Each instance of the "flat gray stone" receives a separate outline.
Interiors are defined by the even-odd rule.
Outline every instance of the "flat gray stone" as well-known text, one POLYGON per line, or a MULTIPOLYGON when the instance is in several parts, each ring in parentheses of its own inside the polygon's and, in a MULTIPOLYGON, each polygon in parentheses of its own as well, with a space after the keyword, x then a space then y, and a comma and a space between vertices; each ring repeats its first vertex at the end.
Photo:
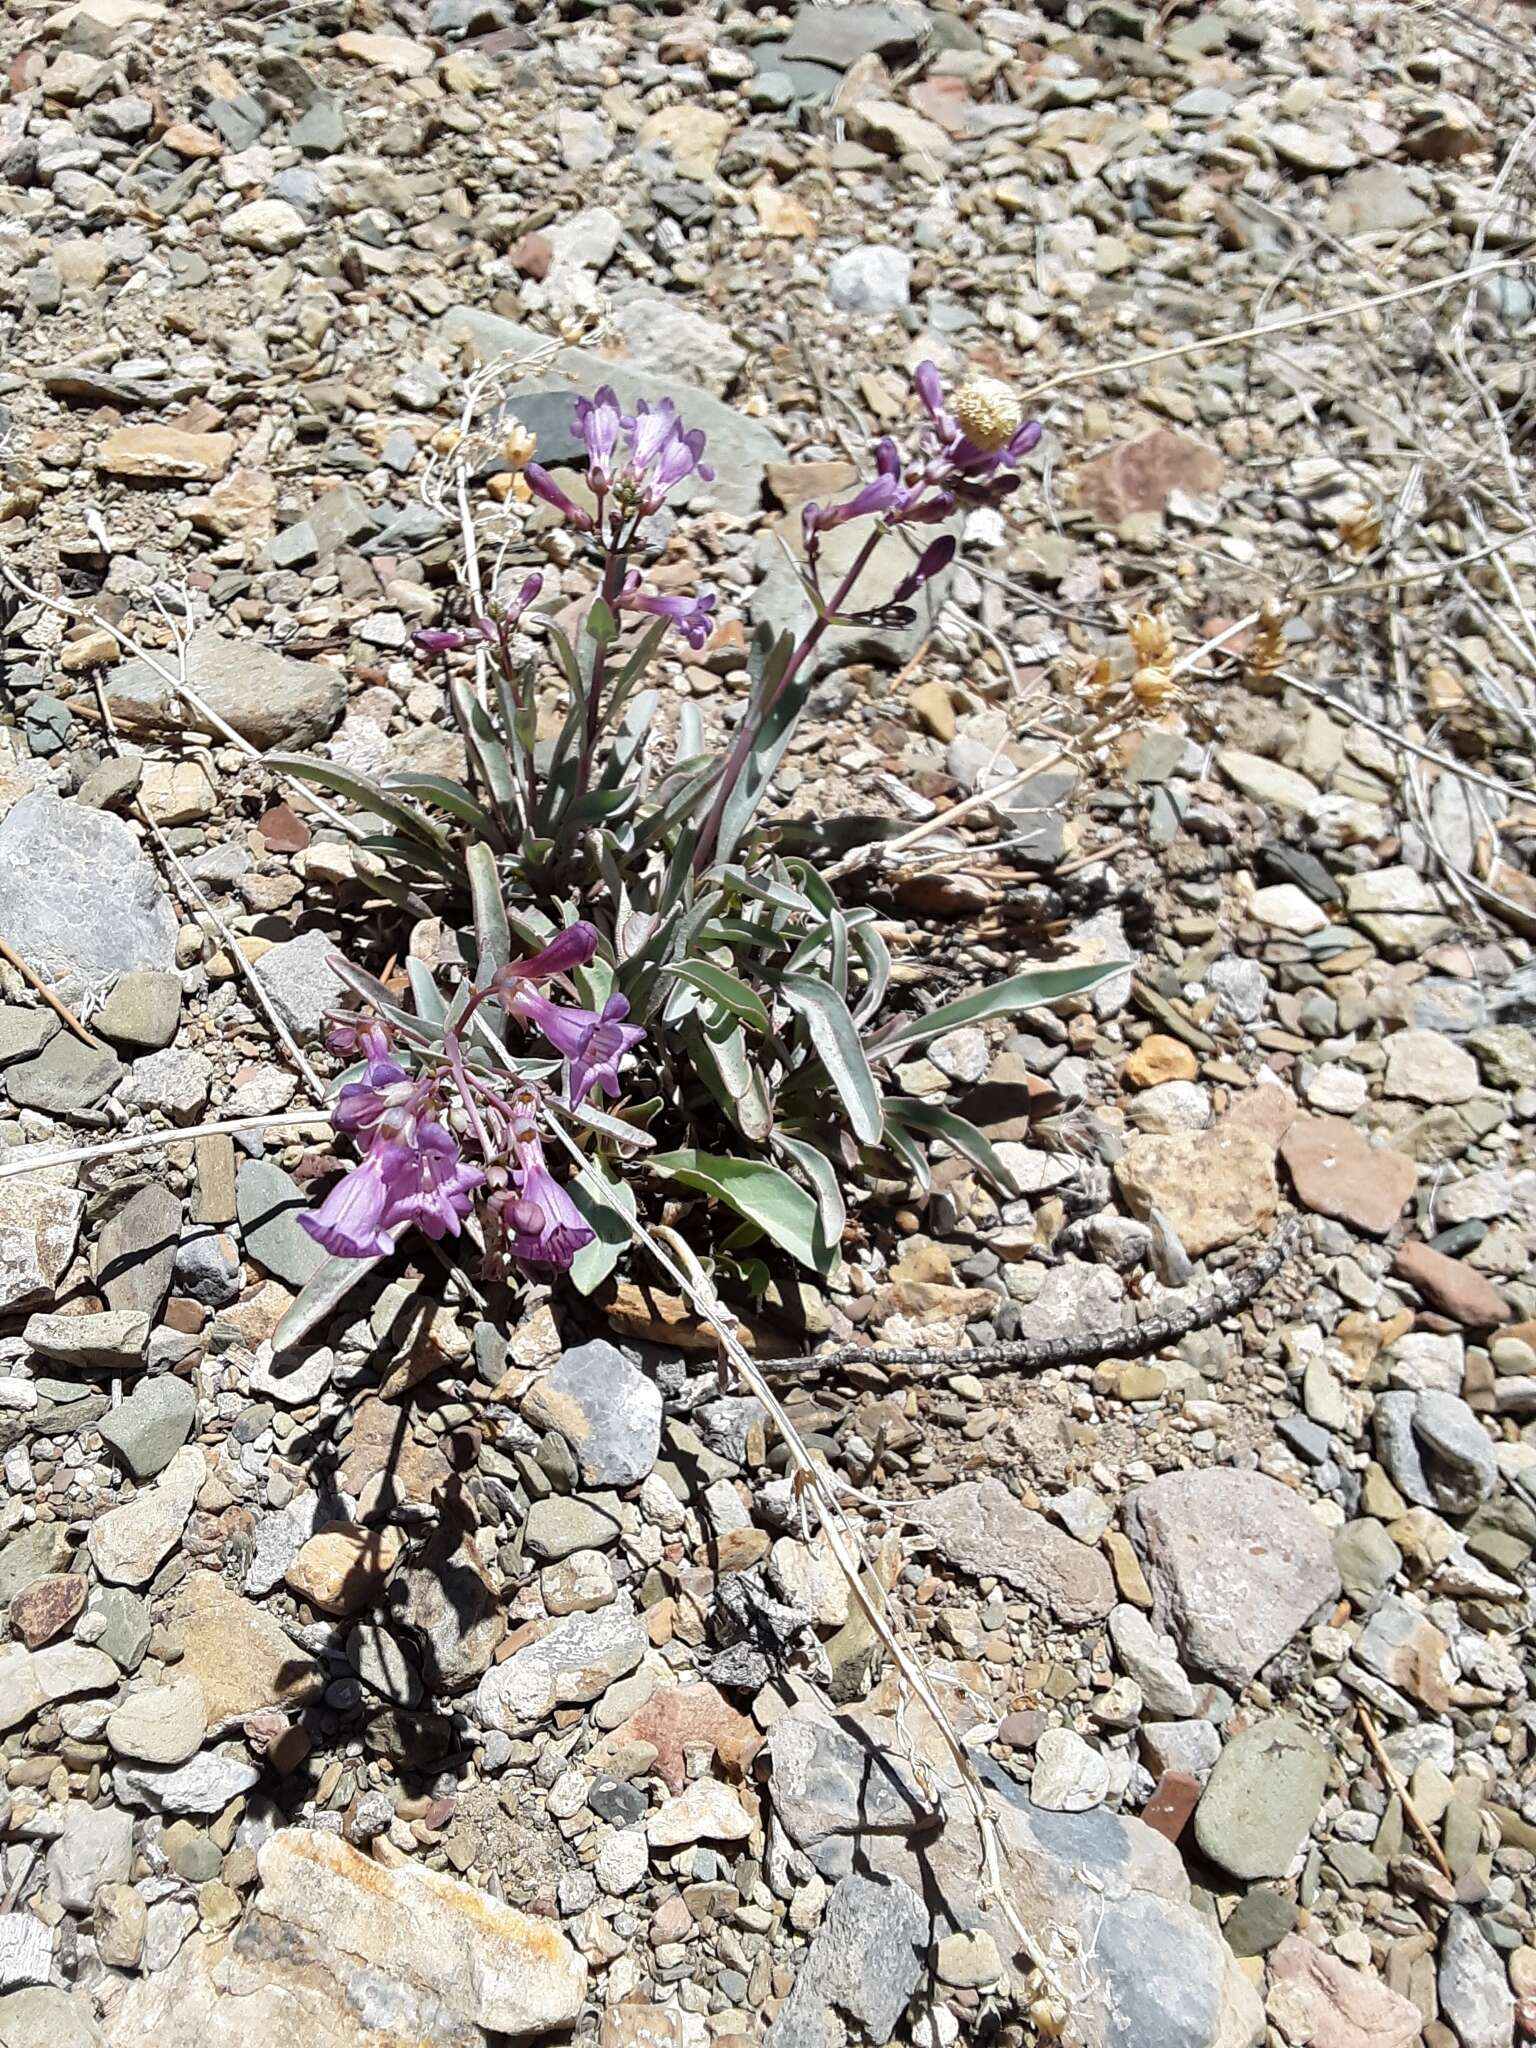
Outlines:
MULTIPOLYGON (((325 738, 345 710, 346 682, 338 668, 286 656, 257 638, 235 639, 208 624, 192 636, 187 649, 188 684, 215 713, 257 748, 303 747, 325 738)), ((105 683, 108 702, 122 729, 130 735, 189 730, 216 734, 217 726, 189 703, 173 704, 173 693, 165 678, 147 663, 136 658, 110 671, 105 683)), ((167 960, 123 961, 120 966, 173 964, 167 960)))
POLYGON ((239 1167, 236 1186, 237 1209, 247 1255, 264 1270, 297 1291, 325 1261, 327 1255, 321 1246, 301 1229, 298 1218, 313 1206, 289 1175, 267 1160, 244 1160, 239 1167))
POLYGON ((91 1024, 99 1035, 134 1051, 161 1050, 173 1041, 180 1019, 182 992, 180 977, 173 971, 146 969, 122 974, 91 1024))
POLYGON ((1453 2028, 1463 2048, 1510 2048, 1514 2035, 1515 2001, 1506 1976, 1505 1963, 1466 1911, 1455 1907, 1448 1916, 1441 1944, 1437 1985, 1442 2018, 1453 2028))
POLYGON ((1316 1737, 1292 1720, 1278 1717, 1251 1725, 1227 1744, 1210 1775, 1195 1814, 1195 1831, 1202 1851, 1235 1877, 1248 1881, 1285 1876, 1315 1821, 1327 1784, 1328 1754, 1316 1737))
POLYGON ((74 1002, 128 970, 173 968, 177 920, 164 886, 128 823, 105 812, 87 809, 42 791, 22 798, 0 822, 0 926, 12 947, 68 1001, 74 1002))
POLYGON ((590 1487, 625 1487, 637 1484, 651 1472, 659 1452, 662 1417, 661 1390, 606 1340, 597 1339, 566 1351, 552 1371, 535 1386, 523 1403, 523 1418, 538 1427, 557 1430, 573 1446, 583 1484, 590 1487))
POLYGON ((89 1046, 63 1030, 51 1039, 37 1059, 16 1063, 4 1072, 5 1090, 16 1106, 63 1118, 77 1117, 95 1108, 119 1083, 126 1072, 121 1062, 106 1048, 89 1046))
POLYGON ((98 2027, 85 1997, 47 1984, 20 1989, 0 1999, 0 2039, 7 2048, 107 2048, 107 2038, 98 2027))
POLYGON ((257 979, 284 1021, 302 1042, 319 1038, 326 1014, 340 1005, 344 990, 330 962, 337 949, 324 932, 314 931, 270 948, 254 963, 257 979))
POLYGON ((36 1354, 79 1371, 118 1375, 142 1372, 150 1328, 148 1315, 139 1309, 112 1309, 76 1315, 42 1313, 33 1315, 24 1327, 24 1340, 36 1354))
POLYGON ((127 1764, 117 1766, 111 1775, 117 1797, 136 1808, 154 1807, 168 1814, 198 1817, 220 1813, 233 1799, 251 1790, 261 1779, 261 1771, 243 1759, 208 1750, 172 1768, 127 1764))
POLYGON ((924 1903, 904 1880, 851 1874, 838 1881, 827 1900, 823 1921, 789 1996, 764 2036, 764 2048, 825 2048, 828 2006, 856 2020, 869 2040, 889 2041, 924 1971, 930 1936, 930 1916, 924 1903))
POLYGON ((951 1563, 975 1577, 995 1576, 1043 1604, 1057 1620, 1078 1625, 1102 1619, 1115 1603, 1114 1585, 1109 1565, 1101 1553, 1079 1543, 1015 1499, 999 1480, 986 1479, 954 1485, 914 1512, 914 1519, 951 1563))
POLYGON ((1169 1473, 1134 1492, 1127 1505, 1124 1524, 1154 1594, 1154 1622, 1173 1636, 1184 1658, 1229 1685, 1242 1687, 1287 1643, 1318 1609, 1335 1601, 1341 1588, 1328 1537, 1299 1494, 1264 1475, 1225 1468, 1169 1473))
POLYGON ((84 1192, 18 1176, 0 1183, 0 1312, 9 1313, 46 1304, 54 1298, 56 1286, 74 1253, 85 1204, 84 1192))
POLYGON ((141 1312, 152 1319, 158 1316, 170 1288, 180 1234, 182 1207, 180 1197, 161 1181, 141 1187, 102 1227, 93 1251, 93 1273, 111 1311, 141 1312))
POLYGON ((132 1815, 112 1807, 93 1807, 81 1801, 69 1801, 64 1808, 62 1830, 47 1854, 49 1890, 69 1912, 88 1912, 101 1885, 128 1881, 132 1862, 132 1815))
POLYGON ((197 1418, 197 1399, 190 1382, 164 1372, 142 1382, 120 1404, 97 1423, 98 1432, 116 1452, 124 1467, 138 1480, 148 1480, 161 1472, 192 1434, 197 1418))
POLYGON ((556 1623, 551 1630, 487 1671, 475 1693, 475 1711, 482 1725, 516 1736, 532 1731, 560 1705, 586 1703, 638 1666, 648 1646, 648 1636, 629 1595, 623 1594, 612 1605, 591 1613, 578 1613, 556 1623))

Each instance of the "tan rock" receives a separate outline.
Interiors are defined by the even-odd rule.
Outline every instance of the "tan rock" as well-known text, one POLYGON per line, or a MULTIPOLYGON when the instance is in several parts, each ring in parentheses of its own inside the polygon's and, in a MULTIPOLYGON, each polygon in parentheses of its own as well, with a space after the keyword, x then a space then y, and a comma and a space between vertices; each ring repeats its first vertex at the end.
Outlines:
POLYGON ((1391 1266, 1394 1276, 1408 1281, 1433 1308, 1470 1328, 1489 1328, 1507 1323, 1510 1313, 1509 1303, 1484 1276, 1466 1262, 1450 1257, 1415 1239, 1400 1246, 1391 1266))
POLYGON ((195 1570, 176 1588, 166 1620, 167 1632, 182 1651, 176 1674, 196 1677, 202 1687, 209 1726, 214 1729, 274 1705, 295 1706, 309 1703, 323 1692, 323 1673, 266 1611, 229 1588, 216 1572, 195 1570))
POLYGON ((1423 2016, 1416 2006, 1373 1975, 1350 1967, 1322 1950, 1300 1934, 1287 1935, 1268 1956, 1271 1978, 1300 1995, 1289 2009, 1305 2017, 1308 2048, 1411 2048, 1423 2028, 1423 2016))
POLYGON ((177 122, 168 127, 160 138, 161 144, 186 159, 210 159, 222 155, 224 146, 218 137, 188 122, 177 122))
POLYGON ((407 80, 423 76, 432 69, 435 58, 431 46, 400 35, 378 34, 353 29, 337 37, 336 47, 339 54, 388 72, 397 79, 407 80))
POLYGON ((1162 512, 1175 489, 1199 497, 1216 492, 1225 478, 1225 465, 1218 452, 1191 438, 1166 429, 1157 429, 1087 462, 1077 472, 1074 488, 1075 502, 1092 513, 1102 524, 1112 527, 1136 513, 1162 512))
POLYGON ((1129 1056, 1122 1071, 1122 1077, 1128 1086, 1138 1089, 1154 1087, 1168 1081, 1193 1081, 1198 1073, 1198 1062, 1192 1050, 1178 1039, 1162 1033, 1151 1033, 1129 1056))
POLYGON ((367 1528, 345 1522, 325 1525, 304 1544, 285 1575, 289 1588, 325 1613, 344 1617, 373 1607, 382 1595, 384 1584, 399 1555, 401 1537, 393 1527, 367 1528))
POLYGON ((1131 1135, 1115 1171, 1120 1190, 1133 1210, 1160 1209, 1192 1258, 1266 1230, 1275 1216, 1278 1203, 1274 1139, 1226 1118, 1204 1131, 1131 1135))
POLYGON ((788 239, 816 239, 819 231, 816 218, 795 196, 785 191, 770 178, 764 177, 752 188, 750 196, 763 231, 770 236, 788 239))
POLYGON ((107 474, 134 481, 157 482, 212 482, 224 476, 234 454, 234 437, 227 433, 195 433, 156 423, 117 429, 105 437, 98 452, 98 467, 107 474))
POLYGON ((699 105, 696 99, 686 99, 650 115, 642 123, 636 135, 636 148, 668 153, 679 176, 707 181, 713 177, 724 144, 734 125, 725 114, 699 105))
POLYGON ((910 692, 908 701, 918 727, 943 743, 953 740, 957 731, 957 716, 950 691, 944 684, 935 681, 920 684, 910 692))

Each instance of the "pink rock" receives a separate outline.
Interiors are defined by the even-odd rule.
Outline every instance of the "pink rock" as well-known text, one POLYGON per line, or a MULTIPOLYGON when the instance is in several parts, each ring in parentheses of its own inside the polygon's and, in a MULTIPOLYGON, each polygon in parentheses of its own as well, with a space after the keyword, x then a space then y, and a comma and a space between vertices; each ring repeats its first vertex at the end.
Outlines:
POLYGON ((1162 512, 1175 489, 1198 497, 1216 492, 1225 478, 1225 465, 1219 453, 1200 442, 1167 429, 1158 429, 1090 460, 1077 472, 1074 499, 1107 526, 1115 526, 1134 513, 1162 512))
POLYGON ((1309 2048, 1410 2048, 1420 2035, 1424 2019, 1418 2008, 1375 1976, 1348 1966, 1317 1948, 1303 1936, 1292 1934, 1281 1940, 1269 1957, 1272 1980, 1295 1987, 1305 2003, 1310 2027, 1309 2048))

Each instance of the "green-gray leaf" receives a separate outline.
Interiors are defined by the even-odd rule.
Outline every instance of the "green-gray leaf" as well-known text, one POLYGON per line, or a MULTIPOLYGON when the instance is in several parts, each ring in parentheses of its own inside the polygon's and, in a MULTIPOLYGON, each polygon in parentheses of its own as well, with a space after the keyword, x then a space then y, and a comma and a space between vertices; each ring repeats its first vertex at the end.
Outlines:
POLYGON ((881 1096, 847 1007, 833 987, 808 975, 784 974, 779 987, 786 1000, 804 1019, 813 1047, 843 1103, 855 1136, 863 1144, 878 1143, 883 1123, 881 1096))
POLYGON ((575 1205, 596 1233, 593 1241, 576 1253, 569 1270, 571 1282, 582 1295, 589 1295, 609 1277, 632 1238, 625 1219, 635 1221, 638 1212, 634 1193, 627 1183, 609 1177, 595 1159, 587 1159, 585 1174, 572 1180, 569 1190, 575 1205), (595 1178, 603 1183, 601 1197, 591 1183, 595 1178))
POLYGON ((982 1168, 1004 1193, 1013 1196, 1019 1191, 989 1139, 974 1124, 944 1107, 905 1098, 894 1098, 887 1105, 887 1117, 905 1129, 941 1138, 955 1151, 982 1168))
POLYGON ((648 1164, 662 1175, 715 1198, 761 1228, 768 1237, 804 1265, 826 1274, 836 1259, 823 1240, 817 1205, 813 1198, 783 1171, 764 1162, 743 1160, 688 1148, 652 1157, 648 1164))
POLYGON ((335 1309, 349 1292, 381 1262, 378 1258, 343 1258, 332 1255, 311 1276, 282 1318, 271 1339, 274 1354, 297 1344, 335 1309))
POLYGON ((1033 968, 991 987, 943 1005, 925 1015, 906 1019, 865 1043, 871 1057, 882 1057, 963 1026, 1041 1006, 1093 989, 1114 976, 1125 973, 1130 963, 1124 960, 1079 967, 1033 968))
POLYGON ((711 961, 691 960, 674 964, 664 970, 705 994, 731 1014, 738 1017, 759 1034, 766 1034, 771 1027, 768 1012, 760 997, 748 985, 711 961))

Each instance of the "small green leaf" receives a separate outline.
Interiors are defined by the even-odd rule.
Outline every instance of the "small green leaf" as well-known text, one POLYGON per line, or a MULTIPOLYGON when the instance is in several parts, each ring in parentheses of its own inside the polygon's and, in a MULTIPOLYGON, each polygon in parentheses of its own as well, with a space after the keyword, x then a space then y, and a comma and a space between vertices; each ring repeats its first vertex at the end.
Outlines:
POLYGON ((770 1028, 770 1019, 765 1005, 754 990, 724 969, 707 960, 690 960, 674 964, 663 970, 708 996, 759 1034, 766 1034, 770 1028))
POLYGON ((266 756, 265 766, 334 793, 381 818, 402 833, 439 849, 448 843, 445 829, 369 778, 340 765, 303 756, 278 754, 266 756))
POLYGON ((679 1027, 683 1042, 701 1079, 728 1120, 752 1143, 765 1143, 773 1128, 773 1107, 763 1075, 747 1055, 745 1029, 726 1015, 722 1020, 725 1029, 710 1026, 702 1014, 694 1014, 679 1027))
POLYGON ((836 1169, 831 1160, 813 1144, 780 1131, 775 1136, 776 1145, 798 1168, 810 1183, 817 1202, 821 1235, 829 1257, 836 1257, 846 1222, 846 1206, 836 1169))
POLYGON ((813 1198, 783 1171, 764 1162, 743 1160, 689 1148, 652 1156, 649 1165, 662 1176, 711 1196, 761 1228, 768 1237, 804 1265, 826 1274, 835 1262, 822 1236, 817 1205, 813 1198))
POLYGON ((1093 989, 1114 976, 1126 972, 1130 962, 1123 960, 1086 966, 1057 968, 1037 967, 973 994, 942 1005, 923 1016, 905 1019, 865 1043, 870 1057, 886 1057, 893 1051, 924 1042, 943 1033, 967 1025, 1045 1005, 1093 989))
POLYGON ((784 998, 804 1020, 813 1047, 841 1099, 855 1137, 863 1144, 874 1144, 880 1140, 883 1123, 881 1096, 848 1008, 833 987, 808 975, 784 974, 779 985, 784 998))
POLYGON ((568 1189, 576 1206, 596 1234, 592 1242, 577 1252, 568 1271, 571 1281, 581 1295, 589 1295, 610 1276, 632 1238, 625 1219, 636 1220, 638 1212, 634 1193, 627 1183, 609 1176, 595 1157, 585 1161, 585 1172, 572 1180, 568 1189), (592 1184, 601 1181, 601 1195, 592 1184))
POLYGON ((510 958, 511 943, 509 922, 494 853, 486 843, 476 842, 466 851, 466 863, 471 893, 477 951, 477 984, 483 987, 510 958))
POLYGON ((406 971, 417 1016, 428 1026, 441 1029, 447 1017, 447 1010, 441 993, 426 963, 416 958, 407 958, 406 971))
POLYGON ((391 774, 383 785, 386 791, 416 798, 437 808, 486 837, 493 839, 498 835, 495 822, 462 785, 449 778, 426 774, 391 774))
POLYGON ((336 1309, 340 1303, 381 1261, 374 1257, 355 1259, 330 1255, 305 1283, 274 1331, 271 1341, 274 1355, 300 1343, 306 1335, 336 1309))
POLYGON ((617 635, 618 627, 611 609, 602 598, 598 597, 593 602, 586 616, 585 629, 588 636, 600 645, 607 646, 617 635))
POLYGON ((1018 1189, 989 1139, 973 1123, 942 1106, 897 1097, 887 1102, 887 1117, 904 1128, 943 1139, 952 1149, 983 1169, 1004 1193, 1015 1197, 1018 1189))

